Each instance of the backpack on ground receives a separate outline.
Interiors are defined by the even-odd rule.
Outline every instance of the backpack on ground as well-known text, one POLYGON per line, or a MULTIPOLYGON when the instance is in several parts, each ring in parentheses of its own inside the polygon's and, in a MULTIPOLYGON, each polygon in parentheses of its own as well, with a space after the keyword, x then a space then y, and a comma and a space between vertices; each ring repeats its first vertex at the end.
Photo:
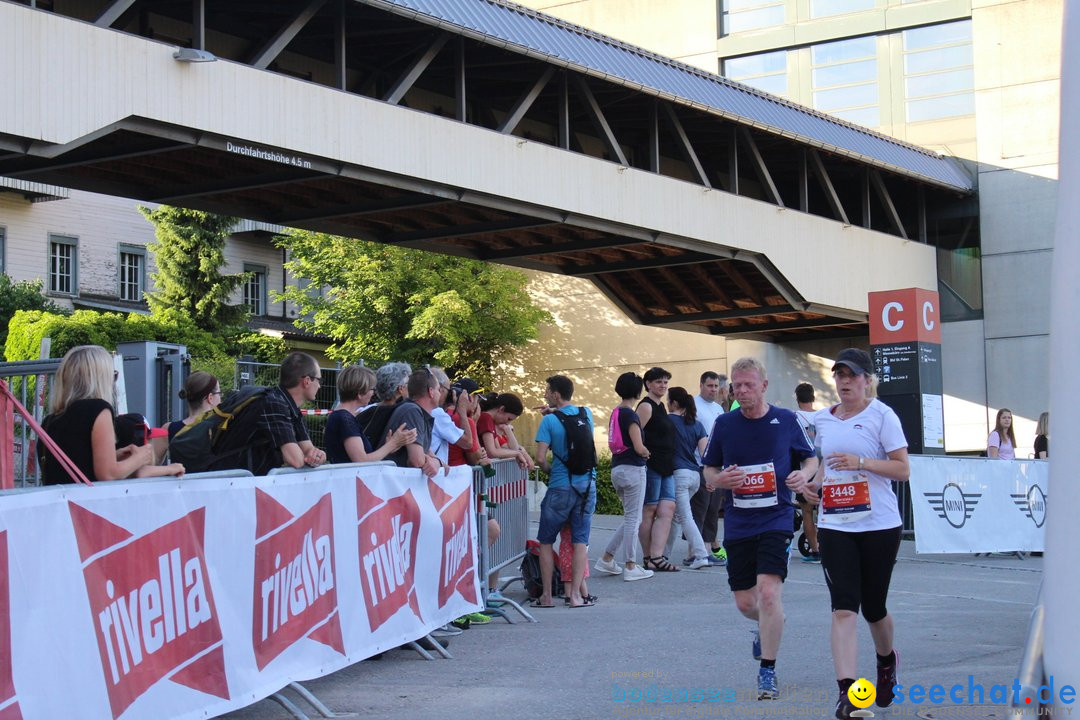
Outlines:
MULTIPOLYGON (((526 552, 520 567, 520 572, 526 592, 531 599, 539 598, 543 592, 543 585, 540 565, 539 550, 540 546, 537 540, 528 540, 526 546, 526 552)), ((552 597, 564 595, 561 575, 556 558, 553 568, 552 581, 552 597)))
POLYGON ((263 464, 266 454, 275 449, 269 447, 269 440, 257 447, 253 440, 260 409, 268 387, 249 385, 227 394, 218 406, 207 411, 193 423, 180 429, 169 443, 170 461, 183 464, 186 472, 190 473, 224 469, 246 469, 254 471, 263 464))
POLYGON ((608 438, 608 446, 613 456, 623 453, 631 449, 631 445, 628 438, 623 435, 619 421, 620 412, 622 408, 616 407, 612 412, 609 423, 608 438))
POLYGON ((577 415, 567 415, 558 410, 552 414, 559 420, 563 427, 566 439, 566 457, 557 457, 565 465, 571 476, 576 476, 588 474, 596 467, 596 453, 593 435, 593 428, 584 407, 580 407, 577 415))

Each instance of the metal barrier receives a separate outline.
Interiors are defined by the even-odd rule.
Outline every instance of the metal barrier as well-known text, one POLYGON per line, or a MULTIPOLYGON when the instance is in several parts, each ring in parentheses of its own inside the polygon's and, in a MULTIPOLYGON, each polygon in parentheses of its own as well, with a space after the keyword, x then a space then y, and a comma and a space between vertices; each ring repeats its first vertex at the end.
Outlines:
POLYGON ((310 472, 317 469, 321 470, 326 469, 337 469, 353 467, 390 466, 394 466, 395 463, 388 461, 378 461, 376 462, 364 462, 332 464, 326 464, 315 467, 309 466, 305 466, 300 468, 284 467, 274 468, 267 472, 266 476, 273 476, 287 474, 297 474, 310 472))
POLYGON ((1045 626, 1045 608, 1043 602, 1043 586, 1041 583, 1038 594, 1030 619, 1028 633, 1017 677, 1020 684, 1020 693, 1014 696, 1011 705, 1012 710, 1018 715, 1026 711, 1038 710, 1040 715, 1046 704, 1054 704, 1054 699, 1052 694, 1047 703, 1043 703, 1039 695, 1039 689, 1046 681, 1043 661, 1045 626))
MULTIPOLYGON (((312 408, 304 411, 306 423, 311 441, 317 448, 324 449, 324 434, 326 418, 320 411, 331 411, 337 403, 337 377, 342 368, 337 367, 320 367, 321 383, 312 408)), ((244 356, 237 360, 234 379, 236 388, 252 384, 268 386, 274 386, 279 383, 280 373, 280 364, 255 362, 250 356, 244 356)))
MULTIPOLYGON (((473 481, 477 502, 478 555, 483 601, 486 613, 499 616, 511 622, 502 605, 511 607, 531 622, 537 622, 518 602, 505 597, 489 599, 488 575, 508 567, 513 567, 525 556, 529 525, 528 521, 527 472, 511 459, 493 460, 494 476, 486 477, 483 467, 473 467, 473 481), (488 517, 496 519, 500 527, 499 539, 492 545, 487 542, 488 517)), ((513 575, 499 578, 499 591, 503 590, 511 584, 523 580, 516 569, 513 575)))
MULTIPOLYGON (((32 413, 39 423, 45 415, 51 387, 60 359, 37 360, 0 363, 0 380, 7 382, 10 390, 17 400, 32 413)), ((0 422, 0 432, 7 433, 6 423, 11 422, 13 437, 11 457, 14 487, 39 486, 41 481, 36 455, 36 437, 18 414, 6 414, 0 422)), ((0 462, 9 462, 6 453, 0 462)))

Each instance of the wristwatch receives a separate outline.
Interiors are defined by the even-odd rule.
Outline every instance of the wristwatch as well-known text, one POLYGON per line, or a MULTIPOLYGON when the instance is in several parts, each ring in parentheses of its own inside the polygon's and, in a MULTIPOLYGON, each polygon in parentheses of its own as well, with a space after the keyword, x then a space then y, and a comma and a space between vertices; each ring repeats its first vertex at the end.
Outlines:
POLYGON ((861 471, 864 469, 864 459, 861 455, 859 458, 858 466, 858 470, 861 471))

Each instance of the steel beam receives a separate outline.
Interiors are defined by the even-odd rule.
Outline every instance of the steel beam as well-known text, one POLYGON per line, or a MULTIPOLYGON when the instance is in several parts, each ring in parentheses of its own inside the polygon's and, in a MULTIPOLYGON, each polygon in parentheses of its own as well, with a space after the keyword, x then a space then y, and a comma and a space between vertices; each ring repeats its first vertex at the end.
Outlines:
POLYGON ((335 86, 341 90, 347 90, 347 17, 346 0, 337 0, 333 45, 334 51, 334 69, 335 86))
POLYGON ((281 224, 305 223, 346 217, 356 217, 388 212, 429 207, 454 202, 446 198, 423 194, 409 194, 381 200, 367 201, 349 205, 328 207, 305 212, 281 215, 276 217, 274 223, 281 224))
POLYGON ((815 149, 808 150, 810 160, 815 173, 818 178, 828 202, 834 214, 840 220, 845 224, 850 224, 846 213, 833 185, 830 177, 822 161, 820 156, 815 149))
POLYGON ((807 155, 805 147, 800 153, 800 161, 798 181, 799 199, 799 208, 801 212, 809 212, 809 184, 808 177, 809 173, 807 155))
POLYGON ((135 0, 114 0, 97 18, 94 22, 95 25, 101 27, 111 27, 120 17, 125 12, 135 3, 135 0))
POLYGON ((674 131, 677 140, 685 159, 693 170, 701 184, 708 188, 713 188, 703 167, 673 107, 670 103, 664 102, 662 106, 666 116, 674 131))
POLYGON ((455 51, 455 69, 454 86, 455 108, 455 118, 462 123, 467 121, 466 63, 465 58, 465 37, 459 37, 456 42, 455 51))
POLYGON ((739 183, 738 142, 738 126, 732 125, 729 132, 729 147, 728 166, 729 186, 728 191, 738 196, 740 190, 739 183))
POLYGON ((880 200, 885 209, 886 214, 894 227, 903 239, 908 239, 908 235, 888 190, 884 183, 879 171, 876 169, 870 169, 870 181, 880 200))
POLYGON ((654 99, 649 103, 648 120, 648 131, 647 166, 649 171, 656 173, 660 173, 660 143, 659 120, 659 101, 654 99))
POLYGON ((557 120, 559 147, 566 150, 570 150, 570 140, 571 134, 569 108, 569 93, 567 72, 563 70, 560 74, 558 91, 557 120))
POLYGON ((554 224, 552 221, 529 217, 518 217, 513 219, 447 227, 436 229, 424 229, 393 234, 382 238, 383 243, 396 244, 441 240, 515 230, 546 226, 554 224))
MULTIPOLYGON (((714 333, 729 336, 768 333, 789 330, 809 329, 823 327, 830 327, 844 325, 859 324, 851 319, 826 317, 828 318, 811 319, 798 321, 769 323, 750 325, 735 330, 723 329, 717 329, 714 333)), ((806 339, 813 339, 818 336, 811 336, 806 339)))
POLYGON ((641 321, 642 325, 658 326, 679 324, 689 322, 696 322, 735 319, 740 319, 776 315, 792 314, 799 311, 789 305, 779 306, 762 306, 750 308, 737 308, 726 310, 691 313, 680 316, 665 317, 651 316, 641 321))
POLYGON ((193 29, 192 40, 194 49, 205 50, 206 48, 205 0, 192 0, 192 17, 193 29))
POLYGON ((771 174, 765 164, 762 156, 750 131, 745 127, 740 127, 741 133, 745 144, 754 162, 755 170, 761 183, 766 189, 768 194, 771 195, 773 202, 780 207, 784 207, 783 201, 772 178, 771 174))
POLYGON ((555 66, 548 66, 537 80, 522 95, 516 102, 502 123, 496 130, 503 134, 511 134, 516 128, 555 73, 555 66))
POLYGON ((134 150, 123 152, 111 151, 104 153, 89 156, 76 160, 48 165, 20 171, 4 172, 5 177, 20 178, 30 176, 43 172, 50 172, 106 162, 135 158, 150 155, 155 155, 193 148, 193 145, 183 144, 169 146, 150 149, 134 150))
POLYGON ((574 80, 577 85, 599 135, 610 155, 625 167, 629 164, 602 111, 592 91, 584 77, 574 74, 574 80))
POLYGON ((662 256, 651 258, 637 258, 623 261, 602 263, 568 268, 563 273, 572 276, 588 276, 639 269, 653 269, 680 266, 718 260, 716 256, 707 253, 691 252, 677 255, 662 256))
POLYGON ((402 75, 382 100, 394 105, 399 104, 409 90, 439 53, 451 37, 448 33, 440 33, 435 40, 424 53, 420 55, 402 75))
POLYGON ((325 4, 327 0, 309 0, 308 4, 264 46, 251 60, 250 65, 258 69, 266 69, 287 46, 325 4))
POLYGON ((629 246, 643 244, 640 240, 623 237, 604 237, 602 238, 576 240, 552 245, 528 246, 480 253, 481 259, 493 261, 558 254, 564 253, 590 251, 608 248, 629 246))

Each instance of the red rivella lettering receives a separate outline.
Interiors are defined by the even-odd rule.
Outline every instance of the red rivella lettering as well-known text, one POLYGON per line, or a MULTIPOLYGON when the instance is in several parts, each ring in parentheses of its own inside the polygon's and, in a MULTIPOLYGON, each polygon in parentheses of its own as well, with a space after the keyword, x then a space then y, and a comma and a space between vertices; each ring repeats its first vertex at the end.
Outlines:
POLYGON ((370 534, 370 541, 373 548, 362 557, 362 568, 373 606, 377 606, 380 601, 386 598, 406 582, 406 576, 412 564, 410 549, 414 526, 412 522, 402 522, 402 517, 399 513, 391 518, 391 537, 379 545, 375 531, 370 534))
POLYGON ((276 632, 291 619, 300 615, 320 598, 334 589, 334 580, 330 537, 325 534, 313 539, 311 530, 304 534, 301 550, 283 566, 280 552, 274 556, 274 572, 261 581, 262 614, 261 619, 261 639, 266 640, 270 633, 276 632))
POLYGON ((457 573, 462 564, 469 556, 469 528, 466 523, 458 527, 451 523, 451 540, 445 544, 444 551, 443 574, 443 585, 449 585, 456 580, 457 573))
POLYGON ((105 594, 111 601, 98 615, 98 627, 106 649, 112 682, 119 683, 122 675, 127 675, 145 659, 212 618, 212 610, 207 596, 200 557, 183 557, 179 547, 157 557, 159 575, 127 593, 117 596, 116 584, 111 578, 105 581, 105 594))

